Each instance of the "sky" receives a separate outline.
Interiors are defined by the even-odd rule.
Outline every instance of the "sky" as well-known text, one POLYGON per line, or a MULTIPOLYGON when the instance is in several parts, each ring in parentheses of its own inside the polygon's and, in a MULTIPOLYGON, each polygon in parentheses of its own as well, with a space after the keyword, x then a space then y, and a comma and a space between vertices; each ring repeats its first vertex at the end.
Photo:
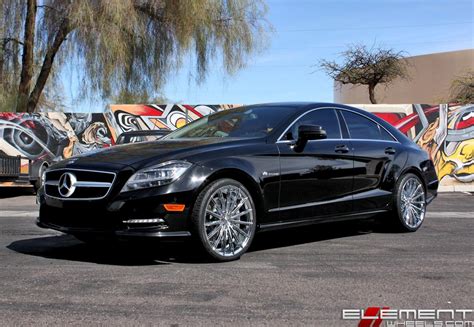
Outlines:
MULTIPOLYGON (((409 56, 474 48, 474 0, 267 0, 268 10, 267 19, 274 28, 269 37, 269 46, 251 59, 246 67, 233 76, 226 75, 221 67, 214 65, 205 81, 199 86, 189 78, 189 63, 185 63, 180 71, 169 78, 162 92, 170 103, 205 104, 244 104, 285 101, 314 101, 333 102, 333 82, 316 64, 322 59, 330 59, 341 60, 340 53, 350 44, 365 44, 369 46, 374 44, 405 51, 409 56)), ((75 102, 69 106, 75 111, 102 111, 106 103, 99 101, 75 102)), ((66 92, 68 99, 74 98, 76 90, 71 85, 66 92)))

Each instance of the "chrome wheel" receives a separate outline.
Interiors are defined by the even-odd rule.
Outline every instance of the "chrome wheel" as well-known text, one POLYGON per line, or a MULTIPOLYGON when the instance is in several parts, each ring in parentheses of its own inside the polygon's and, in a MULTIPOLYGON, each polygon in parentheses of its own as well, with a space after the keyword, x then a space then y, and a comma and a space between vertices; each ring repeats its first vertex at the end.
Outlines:
POLYGON ((425 194, 424 188, 420 181, 416 177, 411 177, 406 180, 402 187, 400 204, 401 206, 401 212, 402 218, 406 225, 411 228, 416 228, 420 226, 423 221, 425 214, 426 207, 425 194))
POLYGON ((255 226, 254 210, 249 196, 240 187, 233 185, 226 185, 219 188, 212 193, 205 207, 205 212, 204 227, 207 241, 212 250, 218 255, 227 257, 236 255, 243 251, 253 234, 255 226))

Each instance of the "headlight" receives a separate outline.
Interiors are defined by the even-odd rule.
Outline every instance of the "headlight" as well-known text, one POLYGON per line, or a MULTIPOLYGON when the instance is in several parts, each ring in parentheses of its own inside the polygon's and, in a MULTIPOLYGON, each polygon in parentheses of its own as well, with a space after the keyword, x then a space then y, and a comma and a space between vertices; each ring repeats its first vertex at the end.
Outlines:
POLYGON ((192 164, 185 161, 170 161, 142 169, 138 171, 133 175, 132 175, 122 189, 123 192, 165 185, 171 183, 179 178, 192 164))

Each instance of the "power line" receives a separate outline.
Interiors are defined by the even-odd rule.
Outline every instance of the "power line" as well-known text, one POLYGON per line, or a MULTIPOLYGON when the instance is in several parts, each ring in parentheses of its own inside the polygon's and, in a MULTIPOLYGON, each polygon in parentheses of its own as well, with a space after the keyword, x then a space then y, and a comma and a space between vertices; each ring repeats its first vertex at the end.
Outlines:
POLYGON ((474 21, 467 21, 463 22, 457 22, 437 24, 430 24, 408 25, 401 25, 383 26, 361 27, 352 27, 330 28, 315 28, 303 29, 281 30, 277 32, 299 32, 322 31, 329 31, 350 30, 354 30, 387 29, 412 28, 419 27, 430 27, 439 26, 458 25, 473 24, 474 21))

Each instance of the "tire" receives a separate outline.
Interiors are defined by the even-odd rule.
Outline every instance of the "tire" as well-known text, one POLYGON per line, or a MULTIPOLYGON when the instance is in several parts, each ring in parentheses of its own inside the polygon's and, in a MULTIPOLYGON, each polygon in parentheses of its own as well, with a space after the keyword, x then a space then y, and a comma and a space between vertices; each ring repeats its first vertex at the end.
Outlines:
POLYGON ((38 172, 38 177, 33 181, 32 182, 33 188, 35 193, 37 194, 38 190, 41 188, 42 184, 42 175, 44 171, 48 168, 48 165, 46 164, 42 164, 39 169, 38 172))
POLYGON ((420 228, 424 220, 426 209, 426 191, 423 183, 419 177, 411 173, 407 173, 400 178, 397 183, 395 189, 395 195, 391 217, 391 227, 397 231, 404 232, 414 232, 420 228))
POLYGON ((214 260, 221 261, 231 261, 240 258, 248 249, 255 235, 256 227, 256 209, 251 195, 244 185, 237 181, 232 179, 225 178, 214 181, 205 187, 199 194, 196 200, 192 213, 191 218, 193 230, 195 235, 207 256, 214 260))

